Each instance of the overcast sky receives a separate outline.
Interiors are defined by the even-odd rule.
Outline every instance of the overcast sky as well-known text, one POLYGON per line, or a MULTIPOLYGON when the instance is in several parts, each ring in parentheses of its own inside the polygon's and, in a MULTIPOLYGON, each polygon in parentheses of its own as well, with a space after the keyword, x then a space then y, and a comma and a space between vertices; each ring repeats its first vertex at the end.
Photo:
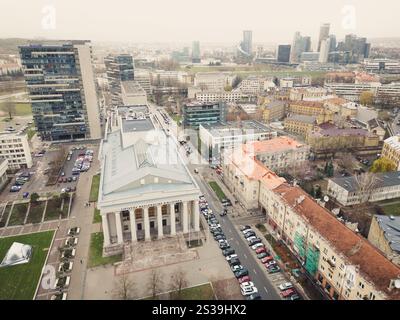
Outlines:
POLYGON ((166 42, 186 42, 194 40, 205 42, 238 42, 242 36, 242 30, 248 29, 253 31, 253 42, 290 43, 296 30, 317 39, 320 23, 331 22, 331 32, 341 38, 348 33, 369 37, 393 37, 400 36, 400 1, 392 0, 273 0, 141 0, 0 0, 0 37, 40 37, 64 39, 87 39, 95 41, 166 42))

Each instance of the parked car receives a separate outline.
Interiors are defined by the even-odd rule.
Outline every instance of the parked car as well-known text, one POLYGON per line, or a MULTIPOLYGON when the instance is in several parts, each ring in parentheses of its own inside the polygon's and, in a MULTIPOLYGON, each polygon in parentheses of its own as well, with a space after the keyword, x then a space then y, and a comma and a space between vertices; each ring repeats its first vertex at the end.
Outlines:
POLYGON ((20 191, 22 187, 18 185, 15 185, 10 188, 10 192, 16 192, 20 191))
POLYGON ((280 284, 278 287, 280 291, 282 291, 293 288, 293 284, 290 282, 287 282, 280 284))
POLYGON ((262 263, 264 264, 274 260, 272 256, 267 256, 261 259, 261 263, 262 263))
POLYGON ((247 276, 248 274, 248 270, 244 268, 243 268, 240 270, 235 272, 234 274, 236 278, 240 278, 244 276, 247 276))
POLYGON ((238 278, 238 281, 241 285, 241 283, 251 281, 251 278, 248 276, 243 276, 245 277, 238 278))
POLYGON ((261 294, 255 293, 253 294, 249 294, 251 295, 246 296, 246 300, 262 300, 261 296, 259 295, 261 294))
POLYGON ((256 238, 249 241, 249 246, 251 246, 257 243, 261 243, 262 240, 260 238, 256 238))
POLYGON ((270 273, 271 274, 276 273, 280 271, 280 267, 276 265, 271 265, 273 266, 269 266, 267 269, 269 274, 270 273))
POLYGON ((240 231, 242 231, 242 232, 246 230, 250 229, 252 228, 248 225, 245 225, 240 227, 240 231))
POLYGON ((68 177, 67 181, 70 182, 72 182, 72 177, 68 177))
POLYGON ((258 293, 258 289, 254 286, 252 287, 245 288, 243 289, 242 287, 241 292, 241 293, 243 296, 247 296, 252 295, 258 293))
POLYGON ((214 238, 215 240, 219 240, 226 239, 226 238, 224 234, 218 234, 214 236, 214 238))
POLYGON ((255 251, 256 254, 260 254, 261 253, 266 252, 266 251, 265 247, 259 247, 261 248, 257 248, 255 251))
POLYGON ((25 198, 25 199, 29 197, 29 192, 24 192, 23 194, 23 198, 25 198))
POLYGON ((225 242, 219 243, 220 250, 221 248, 222 250, 230 248, 230 246, 228 242, 227 241, 225 242))
POLYGON ((225 257, 231 255, 235 253, 235 250, 232 248, 228 248, 230 249, 223 250, 222 253, 225 257))
POLYGON ((234 265, 230 266, 231 269, 233 273, 235 273, 239 271, 244 269, 244 268, 243 266, 239 264, 240 265, 234 265))
POLYGON ((262 253, 257 254, 257 258, 260 259, 261 259, 268 256, 269 255, 265 252, 260 252, 262 253))
POLYGON ((61 172, 61 176, 65 176, 65 172, 63 172, 65 171, 61 172))
POLYGON ((244 229, 246 230, 242 231, 243 235, 246 235, 248 233, 255 232, 251 229, 244 229))
POLYGON ((72 179, 72 181, 77 181, 77 177, 75 176, 73 176, 72 179))
POLYGON ((229 260, 229 264, 230 266, 239 265, 241 264, 240 260, 238 258, 234 258, 234 259, 229 260))
POLYGON ((80 228, 78 227, 74 227, 69 229, 68 230, 67 234, 70 235, 76 235, 80 233, 80 228))
POLYGON ((290 289, 288 289, 281 292, 280 293, 283 298, 287 298, 295 294, 297 294, 297 292, 292 288, 290 289))
POLYGON ((228 261, 234 258, 237 258, 239 256, 236 254, 232 254, 227 256, 226 257, 227 262, 228 261))
POLYGON ((246 233, 246 234, 243 236, 247 239, 251 237, 255 237, 256 235, 256 233, 251 231, 251 232, 246 233))
POLYGON ((256 249, 265 247, 263 243, 257 243, 252 246, 250 247, 254 250, 256 250, 256 249))
POLYGON ((263 264, 265 265, 267 269, 272 266, 275 265, 277 265, 277 262, 274 260, 272 260, 263 264))
POLYGON ((251 236, 245 239, 250 243, 253 239, 254 240, 258 238, 255 236, 251 236))

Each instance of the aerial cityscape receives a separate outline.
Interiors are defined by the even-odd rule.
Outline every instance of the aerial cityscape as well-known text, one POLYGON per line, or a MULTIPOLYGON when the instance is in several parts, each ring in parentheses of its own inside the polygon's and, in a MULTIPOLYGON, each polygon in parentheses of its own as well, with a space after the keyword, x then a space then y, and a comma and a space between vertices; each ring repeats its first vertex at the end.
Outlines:
MULTIPOLYGON (((382 0, 388 5, 377 8, 369 1, 340 1, 336 4, 312 0, 287 4, 260 3, 252 0, 238 8, 227 0, 215 3, 206 0, 197 8, 194 3, 150 1, 144 4, 122 0, 112 4, 99 1, 98 8, 73 0, 64 3, 33 0, 22 13, 17 1, 5 3, 2 10, 11 14, 0 19, 0 300, 181 300, 231 300, 245 303, 250 300, 400 300, 400 65, 399 4, 382 0), (376 24, 369 23, 370 16, 375 16, 376 24), (265 14, 266 23, 258 21, 265 14)), ((163 314, 162 304, 152 314, 163 314)))

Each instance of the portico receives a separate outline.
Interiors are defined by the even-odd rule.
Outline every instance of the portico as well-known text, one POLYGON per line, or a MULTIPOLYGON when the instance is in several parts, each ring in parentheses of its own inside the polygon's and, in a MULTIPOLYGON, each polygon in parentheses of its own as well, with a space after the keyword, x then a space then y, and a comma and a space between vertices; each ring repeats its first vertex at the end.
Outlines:
POLYGON ((176 142, 172 141, 170 137, 160 136, 168 141, 160 141, 156 133, 152 133, 148 140, 142 132, 142 138, 137 138, 130 144, 129 140, 123 138, 124 133, 120 130, 108 134, 102 145, 102 166, 98 205, 102 219, 102 225, 104 237, 104 248, 106 252, 109 247, 113 254, 122 248, 125 242, 132 242, 149 241, 191 232, 196 232, 200 230, 199 225, 200 220, 198 198, 200 191, 195 181, 184 164, 177 150, 176 142), (164 148, 166 153, 160 155, 164 148), (124 146, 125 141, 128 145, 124 146))
POLYGON ((173 236, 179 233, 185 234, 189 232, 199 231, 199 226, 196 222, 199 216, 198 204, 196 203, 197 199, 187 201, 175 202, 139 207, 141 208, 130 208, 119 211, 102 214, 103 222, 104 243, 109 245, 122 243, 126 241, 148 241, 156 238, 160 239, 166 236, 173 236))

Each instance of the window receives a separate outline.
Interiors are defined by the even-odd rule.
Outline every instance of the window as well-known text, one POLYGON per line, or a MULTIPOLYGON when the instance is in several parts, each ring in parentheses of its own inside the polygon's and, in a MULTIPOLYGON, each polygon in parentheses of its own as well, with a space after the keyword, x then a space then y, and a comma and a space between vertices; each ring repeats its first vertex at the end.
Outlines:
POLYGON ((364 289, 364 284, 361 282, 359 282, 359 287, 363 289, 364 289))

